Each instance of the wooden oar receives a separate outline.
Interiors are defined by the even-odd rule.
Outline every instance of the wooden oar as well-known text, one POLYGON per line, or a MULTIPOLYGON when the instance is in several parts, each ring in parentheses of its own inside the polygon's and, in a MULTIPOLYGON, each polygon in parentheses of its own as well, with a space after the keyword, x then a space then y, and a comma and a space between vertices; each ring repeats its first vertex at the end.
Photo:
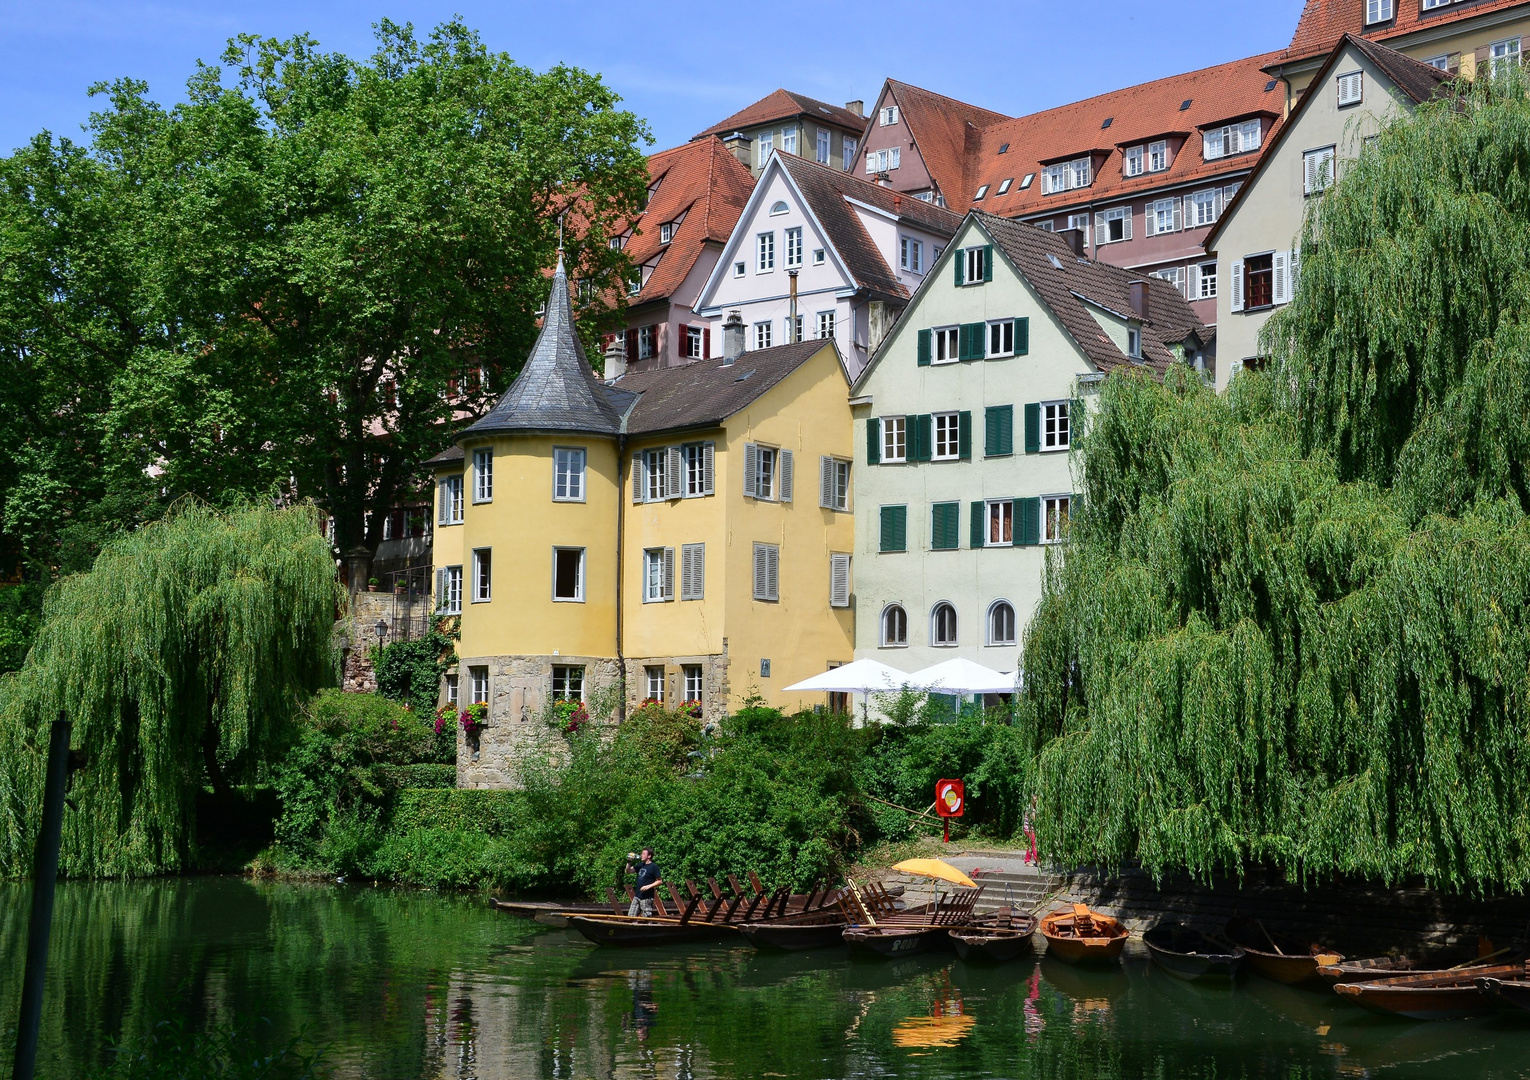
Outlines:
POLYGON ((1275 941, 1261 920, 1256 918, 1255 921, 1263 933, 1269 943, 1279 956, 1287 956, 1275 941))
POLYGON ((1484 964, 1491 960, 1513 950, 1513 946, 1498 949, 1494 952, 1454 966, 1444 969, 1448 971, 1454 971, 1472 967, 1484 964))

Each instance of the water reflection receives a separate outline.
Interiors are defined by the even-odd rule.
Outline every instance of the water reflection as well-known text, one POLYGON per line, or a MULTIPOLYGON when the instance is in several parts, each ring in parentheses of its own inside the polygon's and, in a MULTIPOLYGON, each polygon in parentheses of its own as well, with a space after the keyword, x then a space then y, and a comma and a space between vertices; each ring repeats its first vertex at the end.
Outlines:
MULTIPOLYGON (((937 952, 888 962, 854 962, 841 950, 769 957, 742 947, 598 951, 578 936, 493 912, 475 897, 203 879, 195 881, 61 886, 40 1074, 51 1080, 100 1074, 107 1036, 136 1037, 178 987, 193 1025, 232 1013, 268 1016, 276 1042, 301 1034, 328 1047, 343 1080, 557 1078, 871 1077, 1172 1078, 1392 1076, 1524 1077, 1530 1060, 1530 1026, 1508 1019, 1415 1026, 1363 1013, 1329 994, 1250 979, 1231 988, 1184 984, 1135 959, 1119 969, 1092 971, 1042 959, 978 968, 937 952)), ((0 884, 0 1026, 14 1022, 25 932, 25 888, 0 884)))

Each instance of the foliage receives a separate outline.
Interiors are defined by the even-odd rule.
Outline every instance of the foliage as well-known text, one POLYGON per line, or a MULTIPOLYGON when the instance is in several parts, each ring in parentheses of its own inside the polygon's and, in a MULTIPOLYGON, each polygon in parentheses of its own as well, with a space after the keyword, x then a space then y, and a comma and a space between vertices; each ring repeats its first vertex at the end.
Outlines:
POLYGON ((420 717, 432 715, 436 709, 443 676, 457 665, 454 641, 458 635, 457 627, 442 619, 423 636, 412 640, 392 643, 374 651, 373 663, 378 695, 408 706, 420 717))
POLYGON ((31 581, 20 585, 0 586, 0 672, 19 671, 36 636, 41 620, 41 610, 45 592, 40 582, 31 581))
POLYGON ((306 696, 337 677, 331 634, 335 610, 342 602, 328 545, 319 534, 317 515, 311 505, 282 510, 254 505, 220 513, 188 500, 159 521, 106 545, 90 572, 64 579, 49 592, 38 636, 24 667, 0 683, 0 876, 27 872, 34 841, 50 722, 62 712, 74 722, 73 741, 88 761, 72 780, 72 797, 80 809, 65 816, 61 869, 76 875, 131 875, 173 870, 185 865, 194 832, 193 797, 205 782, 224 792, 232 783, 257 779, 285 740, 291 719, 306 696))
POLYGON ((113 1062, 104 1075, 110 1080, 311 1080, 333 1075, 323 1051, 305 1053, 300 1036, 272 1049, 267 1045, 270 1020, 237 1015, 216 1019, 200 1030, 187 1020, 183 996, 172 1003, 146 1033, 131 1043, 112 1046, 113 1062))

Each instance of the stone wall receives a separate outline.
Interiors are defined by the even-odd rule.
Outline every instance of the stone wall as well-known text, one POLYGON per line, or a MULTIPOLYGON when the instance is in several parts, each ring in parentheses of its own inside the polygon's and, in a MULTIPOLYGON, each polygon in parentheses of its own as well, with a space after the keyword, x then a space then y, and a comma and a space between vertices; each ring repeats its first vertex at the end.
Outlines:
POLYGON ((409 620, 417 634, 422 627, 422 622, 432 611, 432 598, 422 595, 412 603, 398 600, 390 593, 362 591, 351 596, 349 614, 335 624, 334 634, 342 659, 341 689, 349 693, 372 693, 376 691, 376 681, 370 652, 380 641, 389 642, 400 640, 405 631, 404 621, 409 620), (380 622, 387 626, 386 636, 380 639, 376 629, 380 622))
POLYGON ((626 659, 627 686, 626 703, 629 712, 639 708, 647 696, 647 667, 662 665, 665 669, 665 706, 673 708, 686 699, 683 666, 700 665, 703 669, 703 719, 709 722, 719 721, 728 714, 730 690, 727 642, 724 638, 723 652, 716 654, 631 658, 626 659))

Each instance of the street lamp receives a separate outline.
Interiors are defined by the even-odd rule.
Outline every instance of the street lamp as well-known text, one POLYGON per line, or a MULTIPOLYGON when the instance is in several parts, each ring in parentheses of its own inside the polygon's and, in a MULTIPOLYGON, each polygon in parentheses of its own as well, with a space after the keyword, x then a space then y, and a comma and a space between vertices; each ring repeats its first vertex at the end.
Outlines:
POLYGON ((385 620, 380 619, 375 627, 380 647, 385 642, 388 630, 388 625, 385 620))

